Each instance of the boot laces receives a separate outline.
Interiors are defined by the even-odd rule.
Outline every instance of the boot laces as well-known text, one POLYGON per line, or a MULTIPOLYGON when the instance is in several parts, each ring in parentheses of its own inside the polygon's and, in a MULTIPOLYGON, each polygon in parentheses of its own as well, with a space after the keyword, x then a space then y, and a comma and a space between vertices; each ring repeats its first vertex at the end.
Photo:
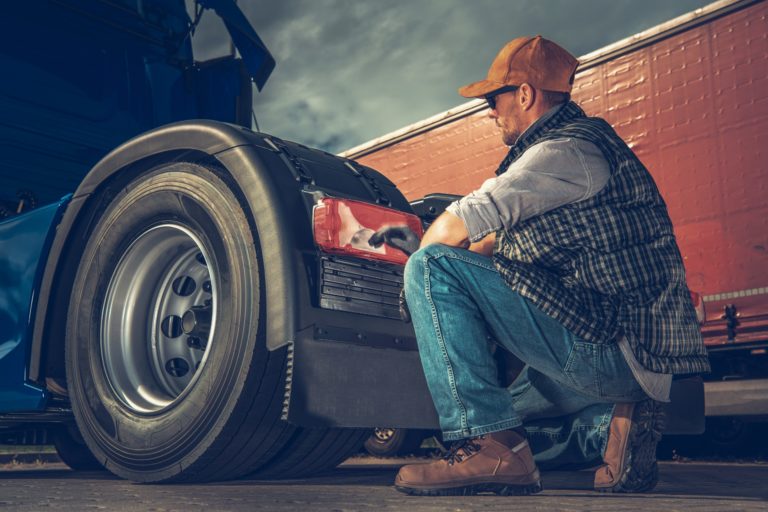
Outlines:
POLYGON ((457 462, 460 463, 467 458, 475 453, 479 452, 481 448, 479 441, 480 439, 484 439, 485 436, 474 437, 476 438, 464 439, 453 443, 447 453, 442 458, 447 461, 450 466, 457 462))

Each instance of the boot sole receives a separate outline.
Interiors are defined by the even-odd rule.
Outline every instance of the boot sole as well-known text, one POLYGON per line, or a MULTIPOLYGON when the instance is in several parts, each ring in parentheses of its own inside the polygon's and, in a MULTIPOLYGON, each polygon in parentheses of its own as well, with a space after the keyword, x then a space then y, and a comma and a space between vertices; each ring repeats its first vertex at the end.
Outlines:
POLYGON ((395 488, 399 491, 406 494, 416 496, 473 496, 482 493, 490 493, 502 496, 518 496, 536 494, 543 490, 542 483, 539 481, 532 484, 525 485, 496 483, 480 483, 457 487, 432 489, 407 487, 395 485, 395 488))
POLYGON ((652 400, 644 400, 636 404, 632 416, 632 424, 627 445, 627 456, 621 476, 614 485, 606 487, 596 487, 595 490, 606 493, 634 493, 647 492, 655 488, 658 481, 658 467, 656 457, 656 447, 661 438, 664 420, 661 404, 652 400))

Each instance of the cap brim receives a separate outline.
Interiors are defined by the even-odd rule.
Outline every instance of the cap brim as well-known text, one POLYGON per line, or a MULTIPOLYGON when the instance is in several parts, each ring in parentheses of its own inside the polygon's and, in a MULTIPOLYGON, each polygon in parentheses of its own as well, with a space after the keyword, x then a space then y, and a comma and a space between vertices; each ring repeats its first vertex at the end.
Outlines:
POLYGON ((506 84, 492 81, 486 79, 472 83, 458 89, 459 94, 464 97, 471 98, 482 98, 494 91, 506 86, 506 84))

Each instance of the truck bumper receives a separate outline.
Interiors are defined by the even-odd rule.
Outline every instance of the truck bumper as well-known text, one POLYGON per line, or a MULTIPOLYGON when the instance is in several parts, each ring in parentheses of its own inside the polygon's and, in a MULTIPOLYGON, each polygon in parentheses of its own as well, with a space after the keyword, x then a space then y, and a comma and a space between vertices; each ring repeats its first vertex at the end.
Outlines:
POLYGON ((768 379, 754 379, 752 380, 742 380, 711 382, 704 383, 705 397, 705 416, 739 416, 762 415, 768 414, 768 379))
MULTIPOLYGON (((289 349, 289 364, 283 418, 294 424, 310 427, 357 427, 368 428, 382 426, 397 428, 439 429, 438 417, 429 393, 417 350, 410 346, 400 349, 388 348, 382 344, 365 345, 365 341, 376 338, 376 334, 369 331, 358 344, 332 339, 327 330, 314 326, 299 332, 297 338, 289 349)), ((704 432, 704 383, 700 376, 672 381, 671 402, 664 405, 666 416, 664 434, 699 434, 704 432)), ((414 340, 405 338, 410 329, 406 328, 403 333, 380 334, 380 336, 403 336, 407 346, 414 340)))

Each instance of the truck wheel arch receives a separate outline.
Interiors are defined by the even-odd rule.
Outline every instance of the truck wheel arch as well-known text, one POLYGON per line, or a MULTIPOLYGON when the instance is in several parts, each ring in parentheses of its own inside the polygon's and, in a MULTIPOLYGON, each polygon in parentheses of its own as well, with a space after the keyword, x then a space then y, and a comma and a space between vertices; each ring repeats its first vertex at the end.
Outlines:
POLYGON ((138 175, 161 164, 178 161, 203 162, 219 167, 238 192, 247 216, 258 232, 263 246, 265 266, 270 268, 270 278, 266 286, 267 318, 266 332, 271 350, 284 345, 294 338, 297 314, 298 272, 291 227, 287 225, 289 216, 281 199, 282 185, 272 178, 253 147, 254 133, 242 127, 213 121, 192 121, 171 124, 138 136, 115 149, 94 166, 75 192, 56 231, 43 275, 33 325, 28 377, 31 381, 42 382, 47 376, 64 377, 63 339, 70 291, 79 259, 78 254, 85 243, 84 235, 94 220, 92 212, 99 210, 94 206, 103 201, 109 201, 113 192, 138 175), (269 314, 273 309, 281 314, 269 314))

